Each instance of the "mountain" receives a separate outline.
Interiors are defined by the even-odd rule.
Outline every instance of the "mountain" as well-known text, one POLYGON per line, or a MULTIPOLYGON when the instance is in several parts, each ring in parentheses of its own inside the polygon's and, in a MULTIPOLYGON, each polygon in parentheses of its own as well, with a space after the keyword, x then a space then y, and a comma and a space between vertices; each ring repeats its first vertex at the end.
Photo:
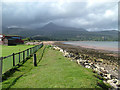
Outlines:
POLYGON ((51 31, 51 30, 54 31, 60 31, 58 30, 63 31, 69 30, 70 31, 72 30, 77 31, 88 31, 82 28, 77 29, 79 28, 68 27, 60 26, 55 24, 51 22, 47 24, 41 28, 42 30, 51 31))
POLYGON ((25 38, 26 37, 30 37, 34 39, 47 40, 106 40, 104 41, 110 40, 108 41, 112 40, 111 41, 117 40, 118 36, 118 31, 113 30, 111 31, 98 31, 90 32, 83 28, 78 28, 68 27, 60 26, 51 22, 47 24, 42 27, 37 29, 33 29, 19 28, 8 28, 4 27, 3 30, 3 34, 8 34, 19 35, 25 38))

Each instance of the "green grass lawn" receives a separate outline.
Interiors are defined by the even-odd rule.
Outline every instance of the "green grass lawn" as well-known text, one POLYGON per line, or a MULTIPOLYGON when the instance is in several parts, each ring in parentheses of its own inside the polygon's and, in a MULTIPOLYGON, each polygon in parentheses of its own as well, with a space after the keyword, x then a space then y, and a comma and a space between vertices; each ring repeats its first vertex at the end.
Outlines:
MULTIPOLYGON (((1 48, 0 52, 1 50, 2 52, 1 56, 4 56, 2 57, 10 55, 14 53, 16 53, 22 51, 23 51, 31 47, 36 46, 34 45, 18 45, 14 46, 1 46, 0 50, 1 48)), ((2 71, 3 69, 2 73, 3 73, 7 71, 13 67, 13 56, 3 59, 3 64, 2 71)), ((15 56, 15 65, 19 63, 19 56, 18 54, 16 55, 15 56)), ((23 53, 21 53, 20 56, 21 58, 20 59, 23 60, 23 53)), ((27 56, 27 52, 26 50, 25 54, 26 58, 27 56)))
POLYGON ((0 45, 1 48, 0 49, 2 49, 2 56, 7 56, 12 54, 15 53, 25 50, 31 47, 36 46, 34 45, 22 45, 10 46, 6 46, 2 45, 1 47, 0 45))
POLYGON ((34 67, 33 64, 33 58, 31 58, 24 63, 21 67, 17 68, 15 72, 6 80, 5 79, 2 83, 3 88, 102 88, 96 84, 99 83, 103 84, 102 81, 95 77, 96 76, 93 76, 97 74, 93 73, 91 69, 87 69, 79 65, 78 65, 74 62, 72 62, 68 59, 63 56, 62 53, 53 50, 49 48, 46 48, 42 57, 42 53, 44 49, 43 49, 44 47, 37 52, 37 62, 39 62, 37 67, 34 67), (41 59, 39 58, 43 57, 41 59))

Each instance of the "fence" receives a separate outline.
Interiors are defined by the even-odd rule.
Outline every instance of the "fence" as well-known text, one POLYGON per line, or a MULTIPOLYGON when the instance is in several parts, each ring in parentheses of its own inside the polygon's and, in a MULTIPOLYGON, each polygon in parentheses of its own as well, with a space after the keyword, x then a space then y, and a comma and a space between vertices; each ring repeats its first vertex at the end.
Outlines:
POLYGON ((16 53, 14 53, 11 55, 5 57, 1 57, 0 60, 2 70, 2 74, 9 70, 14 66, 15 66, 21 62, 25 62, 25 59, 29 57, 31 55, 32 55, 39 49, 43 46, 43 42, 42 44, 34 46, 34 47, 26 49, 26 50, 16 53))

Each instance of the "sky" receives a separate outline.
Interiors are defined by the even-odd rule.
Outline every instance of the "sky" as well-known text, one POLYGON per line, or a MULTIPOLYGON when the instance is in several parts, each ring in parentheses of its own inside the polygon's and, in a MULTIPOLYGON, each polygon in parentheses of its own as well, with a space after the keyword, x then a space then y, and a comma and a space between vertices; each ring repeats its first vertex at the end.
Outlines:
POLYGON ((84 28, 89 31, 111 30, 117 30, 118 28, 118 1, 116 0, 109 1, 107 0, 93 0, 91 3, 91 0, 68 0, 53 0, 49 1, 33 0, 35 1, 29 0, 30 1, 24 0, 17 0, 19 1, 11 0, 4 0, 2 3, 2 25, 9 28, 12 27, 34 28, 39 28, 50 22, 52 22, 58 25, 70 27, 83 28, 84 28))

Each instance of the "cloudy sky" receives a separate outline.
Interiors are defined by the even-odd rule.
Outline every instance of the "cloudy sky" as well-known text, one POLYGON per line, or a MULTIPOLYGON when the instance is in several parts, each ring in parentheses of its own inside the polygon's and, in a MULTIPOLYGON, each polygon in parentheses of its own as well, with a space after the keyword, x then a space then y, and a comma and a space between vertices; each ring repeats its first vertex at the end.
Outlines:
POLYGON ((59 25, 66 26, 74 27, 79 28, 84 28, 90 31, 101 30, 117 30, 118 28, 118 1, 114 0, 110 1, 105 1, 93 0, 93 2, 89 2, 92 0, 77 1, 61 0, 60 0, 48 2, 49 1, 43 2, 45 1, 26 1, 22 0, 22 2, 18 2, 6 0, 2 3, 2 22, 3 26, 10 27, 19 27, 34 28, 38 28, 50 22, 52 22, 59 25))

